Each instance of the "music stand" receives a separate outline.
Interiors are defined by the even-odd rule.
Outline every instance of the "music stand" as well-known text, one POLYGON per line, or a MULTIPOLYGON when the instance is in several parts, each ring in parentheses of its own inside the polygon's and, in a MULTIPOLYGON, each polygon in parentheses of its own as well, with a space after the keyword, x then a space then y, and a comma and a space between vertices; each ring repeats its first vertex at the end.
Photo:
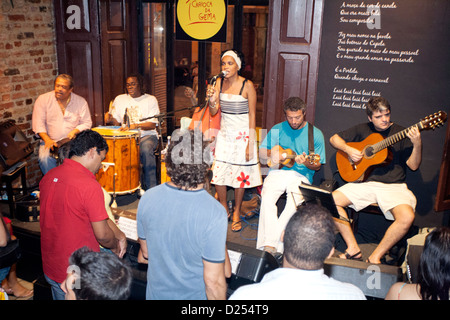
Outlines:
POLYGON ((336 207, 332 193, 327 190, 314 186, 307 184, 302 183, 299 187, 300 190, 306 204, 309 203, 315 203, 320 205, 327 209, 331 213, 332 217, 337 219, 344 220, 339 214, 336 207))

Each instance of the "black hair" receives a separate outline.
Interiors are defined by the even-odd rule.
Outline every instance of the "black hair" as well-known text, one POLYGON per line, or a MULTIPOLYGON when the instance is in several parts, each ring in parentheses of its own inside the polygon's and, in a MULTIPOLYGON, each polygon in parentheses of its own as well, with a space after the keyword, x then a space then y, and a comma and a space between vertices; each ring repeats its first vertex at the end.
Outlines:
POLYGON ((74 86, 74 82, 73 77, 67 74, 62 74, 58 75, 55 79, 54 83, 56 84, 56 80, 59 78, 69 81, 69 88, 73 88, 74 86))
POLYGON ((241 73, 244 69, 245 65, 246 65, 245 58, 244 54, 240 51, 235 49, 229 49, 222 51, 220 55, 220 60, 222 60, 223 55, 228 51, 233 51, 238 57, 241 61, 241 67, 238 71, 238 74, 241 75, 241 73))
POLYGON ((194 188, 206 182, 206 176, 210 167, 210 160, 209 147, 207 143, 203 138, 202 132, 197 130, 175 130, 172 135, 172 139, 166 155, 166 166, 167 174, 171 179, 172 182, 179 187, 187 189, 194 188))
POLYGON ((426 236, 423 252, 420 258, 418 272, 418 284, 420 284, 420 294, 423 300, 449 300, 450 280, 450 228, 446 227, 439 227, 426 236))
POLYGON ((284 240, 284 256, 287 262, 296 268, 310 270, 317 270, 323 268, 324 261, 330 253, 334 245, 335 237, 335 225, 333 220, 329 211, 322 206, 314 203, 309 203, 298 206, 296 213, 292 216, 285 229, 284 240))
POLYGON ((131 284, 133 278, 131 268, 122 260, 118 258, 115 254, 108 252, 94 252, 86 247, 74 251, 69 260, 69 268, 74 271, 79 273, 79 284, 74 286, 73 290, 78 300, 125 300, 129 297, 131 290, 131 284))
MULTIPOLYGON (((137 79, 141 94, 143 95, 145 93, 146 89, 144 79, 142 75, 138 73, 132 73, 127 76, 125 80, 129 79, 130 78, 135 78, 137 79)), ((128 91, 126 87, 126 81, 125 82, 125 92, 128 93, 128 91)))
POLYGON ((86 154, 91 148, 96 148, 98 154, 105 149, 108 153, 108 146, 105 140, 98 132, 91 130, 84 130, 77 135, 71 142, 70 145, 69 158, 76 156, 82 156, 86 154))

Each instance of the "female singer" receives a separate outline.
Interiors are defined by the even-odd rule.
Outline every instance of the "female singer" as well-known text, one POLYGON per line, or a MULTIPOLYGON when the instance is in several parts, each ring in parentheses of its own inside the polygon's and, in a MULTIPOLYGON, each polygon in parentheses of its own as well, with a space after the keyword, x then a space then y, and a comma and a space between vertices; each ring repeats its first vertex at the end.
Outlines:
POLYGON ((229 50, 222 53, 221 58, 221 71, 225 76, 216 82, 215 86, 208 89, 210 113, 214 116, 221 109, 221 118, 220 129, 216 139, 215 158, 211 183, 215 185, 220 203, 227 209, 227 186, 234 188, 235 200, 231 229, 234 233, 240 231, 242 227, 240 216, 241 206, 245 188, 252 188, 262 184, 262 180, 258 158, 255 125, 257 95, 253 83, 238 74, 244 67, 243 54, 235 50, 229 50))

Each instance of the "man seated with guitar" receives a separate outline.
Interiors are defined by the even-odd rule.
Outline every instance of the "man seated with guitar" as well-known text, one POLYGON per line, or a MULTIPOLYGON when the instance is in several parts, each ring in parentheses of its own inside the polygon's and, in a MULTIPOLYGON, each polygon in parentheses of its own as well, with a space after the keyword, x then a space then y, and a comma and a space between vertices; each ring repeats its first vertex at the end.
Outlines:
POLYGON ((309 133, 310 125, 306 120, 306 105, 303 100, 297 97, 291 97, 285 101, 283 109, 287 120, 275 125, 269 132, 260 146, 260 160, 263 165, 266 160, 270 170, 263 183, 257 241, 257 248, 272 253, 283 252, 283 245, 280 238, 289 220, 296 211, 297 207, 303 200, 298 186, 303 183, 311 184, 315 172, 319 170, 325 162, 325 149, 323 133, 318 128, 312 127, 313 139, 309 145, 309 133), (276 202, 286 191, 287 195, 286 205, 279 217, 276 202), (310 154, 310 149, 315 150, 310 154))
MULTIPOLYGON (((405 182, 407 167, 414 171, 419 168, 422 157, 422 144, 420 132, 416 125, 405 131, 404 136, 410 139, 397 140, 390 149, 378 148, 374 143, 400 132, 406 128, 391 122, 391 108, 389 102, 383 97, 374 97, 369 100, 366 107, 369 122, 358 125, 330 137, 330 144, 339 151, 336 159, 339 171, 344 180, 360 181, 359 183, 351 182, 344 185, 333 192, 333 196, 339 213, 344 218, 348 217, 345 208, 349 206, 358 211, 376 202, 387 219, 394 221, 388 229, 377 247, 366 260, 370 263, 379 264, 384 256, 408 231, 414 221, 415 215, 416 198, 408 188, 405 182), (350 176, 362 168, 361 172, 355 174, 359 178, 345 179, 346 171, 342 168, 347 168, 350 176), (384 149, 386 154, 377 160, 378 149, 384 149), (371 159, 375 159, 375 163, 370 163, 371 159), (346 162, 346 166, 339 162, 346 162)), ((339 258, 362 260, 362 254, 349 223, 344 220, 336 220, 337 227, 347 245, 346 251, 339 258)))

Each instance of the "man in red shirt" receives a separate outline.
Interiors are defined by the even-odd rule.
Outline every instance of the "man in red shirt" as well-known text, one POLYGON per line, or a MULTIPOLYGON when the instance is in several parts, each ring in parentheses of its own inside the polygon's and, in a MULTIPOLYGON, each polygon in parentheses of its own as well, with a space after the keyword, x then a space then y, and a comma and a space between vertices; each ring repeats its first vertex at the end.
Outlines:
POLYGON ((99 245, 110 249, 120 257, 124 256, 127 244, 126 237, 108 217, 105 207, 103 192, 100 185, 96 180, 95 173, 99 170, 108 150, 108 146, 102 136, 93 130, 86 130, 78 134, 71 143, 69 158, 64 160, 63 164, 49 171, 40 182, 40 201, 41 207, 40 216, 41 238, 41 248, 44 274, 52 289, 54 300, 64 299, 64 294, 59 285, 66 279, 69 257, 76 250, 85 246, 96 252, 100 251, 99 245))

